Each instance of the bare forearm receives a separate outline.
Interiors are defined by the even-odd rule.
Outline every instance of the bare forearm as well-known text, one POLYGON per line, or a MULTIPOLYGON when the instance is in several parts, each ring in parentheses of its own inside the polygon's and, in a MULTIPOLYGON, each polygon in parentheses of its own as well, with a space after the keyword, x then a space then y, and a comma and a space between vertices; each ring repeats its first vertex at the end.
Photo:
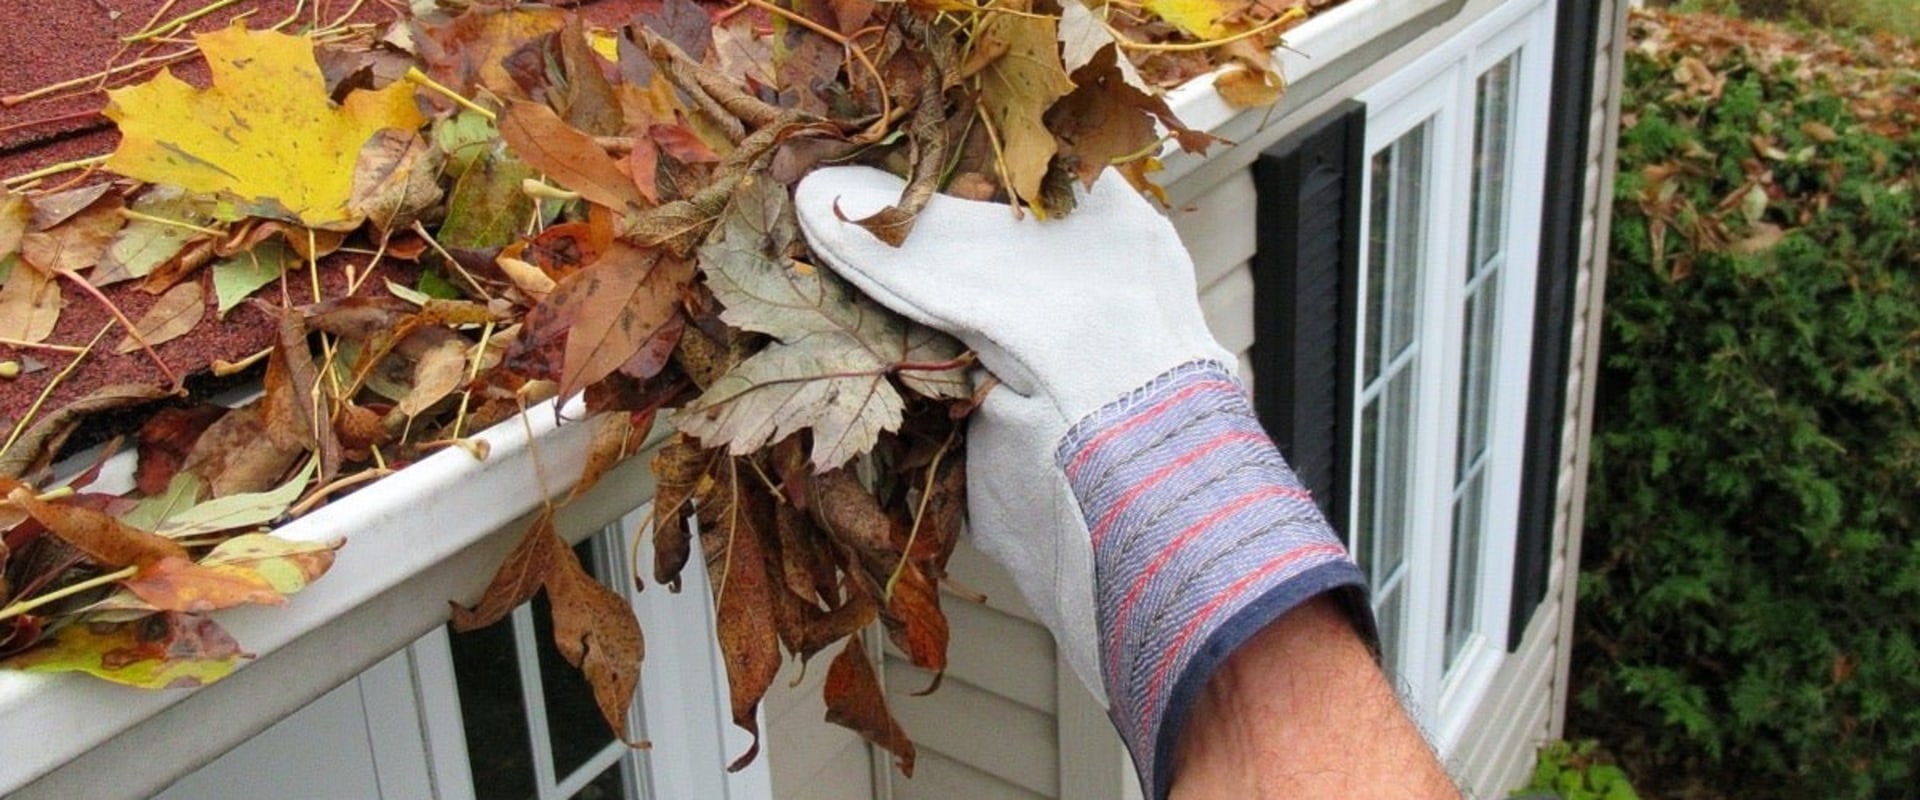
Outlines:
POLYGON ((1214 798, 1455 798, 1461 797, 1346 618, 1333 601, 1323 596, 1281 617, 1243 645, 1211 676, 1178 742, 1172 796, 1178 800, 1210 800, 1214 798))

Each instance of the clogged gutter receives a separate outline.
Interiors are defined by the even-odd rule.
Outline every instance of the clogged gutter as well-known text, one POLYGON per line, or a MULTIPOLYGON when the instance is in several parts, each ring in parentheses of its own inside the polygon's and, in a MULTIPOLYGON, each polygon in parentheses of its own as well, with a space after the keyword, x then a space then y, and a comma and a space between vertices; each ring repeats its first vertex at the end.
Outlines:
MULTIPOLYGON (((585 392, 594 442, 582 486, 636 451, 657 417, 678 431, 656 455, 655 580, 673 585, 690 549, 688 515, 699 516, 737 723, 748 729, 784 652, 804 659, 841 643, 828 687, 830 716, 891 749, 911 771, 912 744, 888 714, 856 633, 876 618, 914 663, 939 673, 948 647, 938 588, 964 509, 964 416, 974 402, 959 344, 883 312, 817 268, 793 229, 786 188, 817 163, 859 161, 897 170, 913 182, 896 208, 865 222, 880 237, 908 236, 914 211, 934 190, 1004 200, 1040 216, 1070 213, 1071 185, 1114 165, 1147 192, 1163 135, 1194 151, 1211 137, 1183 128, 1155 89, 1234 63, 1215 84, 1234 103, 1271 103, 1279 91, 1267 54, 1304 9, 1235 0, 1034 8, 1023 2, 702 6, 674 0, 573 11, 526 6, 394 19, 359 8, 248 16, 237 28, 217 25, 257 4, 156 5, 128 45, 195 52, 214 65, 209 82, 118 81, 105 109, 123 135, 105 161, 36 176, 12 170, 0 206, 0 357, 20 373, 0 383, 7 423, 0 667, 81 671, 145 687, 216 681, 246 658, 209 612, 235 604, 276 603, 324 573, 337 543, 286 542, 263 532, 427 454, 454 447, 487 456, 471 435, 548 398, 585 392), (78 425, 111 410, 128 422, 107 448, 136 454, 135 490, 99 492, 61 444, 78 425), (197 379, 228 368, 258 379, 260 397, 232 408, 207 404, 197 379)), ((588 675, 611 725, 619 730, 637 678, 641 634, 622 601, 590 579, 548 524, 536 524, 475 608, 456 610, 456 626, 486 625, 541 590, 553 600, 557 646, 588 675)))

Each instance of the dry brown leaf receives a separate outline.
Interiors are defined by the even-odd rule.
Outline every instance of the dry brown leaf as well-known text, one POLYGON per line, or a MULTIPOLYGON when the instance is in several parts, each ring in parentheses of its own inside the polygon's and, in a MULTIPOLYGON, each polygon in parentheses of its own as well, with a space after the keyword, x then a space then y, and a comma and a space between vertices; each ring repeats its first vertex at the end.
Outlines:
POLYGON ((41 343, 54 331, 63 303, 62 293, 58 281, 38 268, 18 263, 0 288, 0 337, 31 343, 41 343))
POLYGON ((186 334, 194 329, 205 315, 206 305, 203 288, 199 282, 191 281, 178 284, 164 294, 133 325, 140 336, 126 335, 114 350, 123 354, 135 352, 143 348, 142 339, 146 346, 157 345, 186 334))
POLYGON ((571 277, 548 300, 552 303, 577 306, 575 322, 568 333, 560 383, 562 396, 568 396, 614 372, 633 358, 662 327, 670 323, 678 313, 680 297, 693 278, 693 264, 657 250, 639 250, 617 242, 597 262, 571 277))
POLYGON ((866 653, 862 637, 857 634, 849 638, 847 645, 831 664, 823 690, 827 721, 853 730, 869 741, 895 753, 897 766, 904 775, 912 777, 916 753, 915 747, 888 709, 884 689, 880 684, 866 653))
POLYGON ((720 454, 700 447, 692 438, 682 434, 676 434, 661 447, 650 464, 657 485, 651 512, 655 556, 653 567, 654 580, 676 592, 680 589, 680 574, 691 553, 690 532, 685 518, 692 512, 691 502, 720 454))
POLYGON ((574 128, 544 105, 524 101, 511 104, 499 123, 501 136, 516 155, 559 185, 577 193, 590 202, 619 211, 646 205, 639 191, 625 170, 588 135, 574 128))
POLYGON ((549 531, 554 558, 544 583, 551 605, 554 642, 561 655, 586 676, 606 723, 623 742, 644 747, 647 743, 633 741, 627 736, 627 711, 632 705, 645 650, 639 622, 625 599, 594 579, 580 563, 575 553, 549 531))
POLYGON ((168 557, 186 559, 187 553, 181 546, 167 538, 126 525, 110 514, 68 503, 49 503, 38 499, 32 490, 24 487, 16 487, 7 494, 7 501, 28 514, 54 534, 106 568, 153 564, 168 557))
POLYGON ((451 622, 455 631, 464 632, 494 624, 537 593, 548 578, 559 552, 567 549, 554 532, 551 510, 544 510, 529 527, 519 543, 506 557, 474 606, 466 608, 451 602, 451 622))
POLYGON ((766 499, 751 472, 753 467, 729 458, 717 469, 712 491, 702 493, 698 507, 701 543, 706 559, 709 578, 715 597, 717 636, 728 675, 733 723, 754 736, 752 745, 729 765, 729 772, 743 769, 758 753, 760 746, 758 707, 780 666, 780 640, 770 612, 774 609, 773 586, 761 543, 768 516, 766 499))

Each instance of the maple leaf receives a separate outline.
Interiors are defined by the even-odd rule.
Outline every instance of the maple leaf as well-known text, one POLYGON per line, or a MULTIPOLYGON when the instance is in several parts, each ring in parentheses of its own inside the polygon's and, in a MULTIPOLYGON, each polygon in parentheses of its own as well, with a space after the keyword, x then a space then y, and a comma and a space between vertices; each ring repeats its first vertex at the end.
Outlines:
MULTIPOLYGON (((979 34, 982 51, 1001 53, 979 73, 982 106, 1001 140, 1002 161, 1012 193, 1025 203, 1040 206, 1042 181, 1058 145, 1042 119, 1048 108, 1075 88, 1064 68, 1057 43, 1057 19, 1051 16, 1006 13, 991 15, 979 34)), ((1027 11, 1028 2, 1009 3, 1010 11, 1027 11)))
POLYGON ((411 131, 425 122, 415 105, 411 84, 398 82, 378 91, 354 91, 338 107, 331 102, 309 38, 235 27, 195 36, 212 72, 213 87, 200 91, 165 71, 147 83, 110 91, 105 115, 117 123, 123 139, 106 164, 120 174, 199 192, 232 195, 246 213, 291 220, 319 228, 353 228, 361 218, 348 207, 361 148, 384 128, 411 131))
MULTIPOLYGON (((781 257, 797 234, 785 188, 768 180, 745 181, 720 221, 719 239, 700 249, 700 261, 710 289, 725 307, 720 319, 735 327, 770 335, 776 340, 717 379, 678 416, 678 427, 712 447, 725 444, 733 455, 746 454, 807 427, 813 430, 812 462, 821 470, 834 468, 871 449, 881 432, 899 428, 905 401, 887 378, 902 365, 948 363, 960 356, 961 348, 955 340, 904 320, 852 291, 834 275, 781 257)), ((917 391, 940 397, 961 397, 968 391, 964 374, 958 367, 902 373, 902 380, 917 391)))

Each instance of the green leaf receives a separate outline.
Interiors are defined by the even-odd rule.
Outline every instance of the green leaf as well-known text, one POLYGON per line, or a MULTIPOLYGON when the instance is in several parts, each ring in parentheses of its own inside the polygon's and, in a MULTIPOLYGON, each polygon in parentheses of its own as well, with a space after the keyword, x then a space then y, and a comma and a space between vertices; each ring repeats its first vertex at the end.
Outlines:
POLYGON ((173 476, 164 492, 141 499, 134 508, 121 516, 122 523, 145 530, 155 530, 170 517, 193 507, 203 486, 202 480, 190 472, 180 471, 173 476))
POLYGON ((303 492, 318 463, 311 461, 299 474, 279 487, 266 492, 233 494, 204 502, 167 519, 157 532, 167 537, 180 538, 263 524, 280 517, 303 492))
POLYGON ((105 285, 120 281, 148 276, 154 269, 175 257, 189 242, 209 236, 195 228, 211 221, 211 214, 207 213, 208 204, 189 195, 174 186, 154 186, 134 200, 130 210, 154 219, 135 217, 115 235, 98 265, 88 279, 96 285, 105 285))
POLYGON ((218 299, 218 314, 222 318, 249 295, 279 278, 290 265, 297 262, 297 256, 283 243, 276 240, 258 245, 214 264, 212 270, 215 292, 218 299))

